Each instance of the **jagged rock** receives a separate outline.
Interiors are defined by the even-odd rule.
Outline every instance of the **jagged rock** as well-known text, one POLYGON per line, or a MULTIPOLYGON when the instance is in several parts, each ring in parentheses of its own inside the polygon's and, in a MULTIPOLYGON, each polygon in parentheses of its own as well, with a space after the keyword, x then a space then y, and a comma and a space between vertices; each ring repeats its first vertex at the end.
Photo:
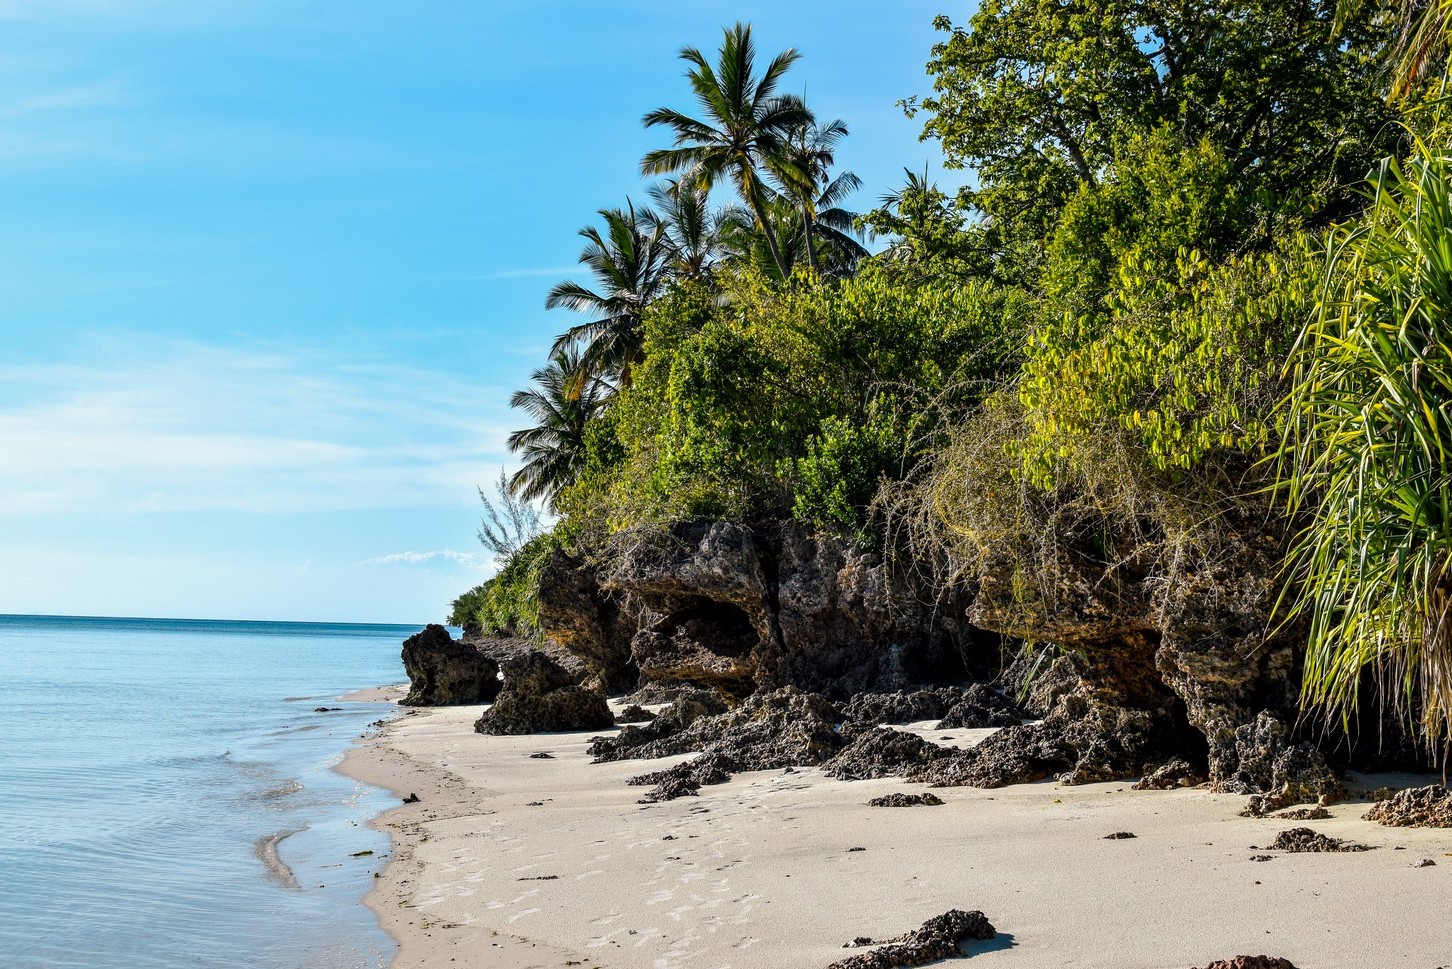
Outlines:
POLYGON ((936 725, 936 729, 973 729, 1011 726, 1021 724, 1025 718, 1025 713, 1005 697, 983 684, 974 684, 964 690, 962 698, 950 708, 936 725))
POLYGON ((1241 955, 1228 960, 1218 960, 1209 964, 1205 969, 1298 969, 1289 960, 1282 958, 1262 955, 1252 956, 1245 956, 1241 955))
POLYGON ((826 764, 824 771, 828 776, 845 780, 858 780, 900 776, 950 754, 950 750, 928 742, 915 734, 879 726, 861 734, 826 764))
POLYGON ((875 951, 860 953, 834 963, 827 969, 891 969, 902 966, 917 966, 940 960, 964 957, 961 946, 965 940, 987 940, 995 937, 996 931, 981 911, 966 912, 954 909, 928 920, 918 929, 894 939, 878 942, 861 936, 848 945, 880 945, 875 951))
POLYGON ((867 803, 868 806, 879 807, 941 806, 944 802, 937 796, 929 792, 911 795, 899 792, 870 799, 867 803))
POLYGON ((1295 740, 1290 729, 1280 720, 1263 711, 1251 722, 1242 725, 1234 730, 1235 759, 1238 766, 1233 774, 1221 778, 1217 786, 1222 791, 1245 794, 1268 793, 1264 808, 1267 812, 1299 803, 1317 801, 1322 795, 1337 799, 1345 793, 1340 779, 1321 753, 1306 743, 1295 740))
POLYGON ((487 734, 513 735, 552 731, 569 731, 599 729, 615 725, 603 693, 577 685, 576 676, 542 653, 537 652, 504 662, 504 686, 495 702, 475 723, 476 731, 487 734))
POLYGON ((1313 807, 1282 811, 1273 815, 1276 819, 1289 820, 1325 820, 1331 817, 1330 812, 1323 807, 1317 806, 1313 807))
POLYGON ((963 690, 953 687, 940 687, 932 689, 905 690, 882 693, 859 693, 841 708, 844 720, 850 723, 872 726, 909 723, 928 720, 940 720, 952 706, 963 698, 963 690))
POLYGON ((649 723, 624 726, 616 736, 594 738, 587 750, 598 763, 635 757, 632 750, 681 732, 701 717, 723 714, 729 709, 721 694, 716 691, 692 687, 682 687, 675 691, 676 698, 649 723))
POLYGON ((1410 827, 1452 827, 1452 792, 1441 785, 1430 785, 1424 787, 1400 791, 1391 797, 1377 802, 1363 815, 1363 819, 1374 821, 1387 826, 1410 827))
POLYGON ((1331 837, 1305 827, 1297 827, 1279 833, 1267 849, 1293 853, 1356 852, 1371 850, 1370 846, 1331 837))
POLYGON ((1135 790, 1168 790, 1196 785, 1204 780, 1203 775, 1198 772, 1184 758, 1174 758, 1144 776, 1131 787, 1135 790))
POLYGON ((684 796, 695 796, 701 786, 725 783, 740 767, 737 763, 718 754, 705 754, 664 770, 638 775, 628 781, 629 785, 638 786, 654 785, 653 789, 640 799, 640 803, 662 802, 684 796))
POLYGON ((653 721, 656 717, 655 713, 635 704, 631 704, 620 711, 614 716, 617 724, 635 724, 653 721))
POLYGON ((609 694, 635 689, 640 674, 631 661, 630 639, 634 632, 632 617, 625 613, 615 596, 602 588, 595 571, 580 560, 556 549, 541 565, 537 595, 540 628, 547 638, 584 662, 595 676, 598 686, 609 694))
POLYGON ((407 706, 459 705, 491 702, 500 692, 499 668, 496 662, 471 645, 453 639, 445 627, 430 623, 423 631, 404 640, 401 661, 410 680, 410 692, 400 703, 407 706))
POLYGON ((839 713, 821 696, 789 688, 752 696, 735 708, 719 715, 698 717, 684 730, 638 746, 617 748, 607 759, 656 758, 696 751, 721 754, 736 762, 745 771, 781 769, 790 766, 815 766, 831 758, 842 746, 834 727, 839 713))
POLYGON ((951 686, 887 693, 864 693, 853 697, 842 709, 844 720, 842 731, 848 740, 875 726, 935 720, 937 729, 952 729, 1008 726, 1022 722, 1025 714, 1015 705, 984 684, 977 683, 964 687, 951 686))
POLYGON ((1062 731, 1040 723, 1005 728, 972 748, 953 752, 907 774, 908 779, 938 786, 963 786, 994 788, 1039 780, 1069 769, 1077 762, 1077 753, 1064 739, 1062 731))

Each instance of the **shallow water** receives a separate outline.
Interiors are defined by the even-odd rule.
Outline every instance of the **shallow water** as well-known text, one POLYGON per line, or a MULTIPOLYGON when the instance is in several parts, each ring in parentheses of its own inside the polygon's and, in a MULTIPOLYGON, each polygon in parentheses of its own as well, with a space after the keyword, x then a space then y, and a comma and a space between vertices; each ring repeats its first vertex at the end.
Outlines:
POLYGON ((388 850, 388 841, 365 822, 394 803, 386 793, 333 771, 354 738, 394 707, 337 700, 351 690, 402 680, 399 643, 419 627, 0 616, 0 796, 5 806, 0 829, 0 949, 6 965, 28 969, 137 969, 189 967, 296 969, 376 969, 392 960, 393 945, 361 902, 388 850), (290 831, 274 845, 279 866, 269 870, 267 841, 290 831))

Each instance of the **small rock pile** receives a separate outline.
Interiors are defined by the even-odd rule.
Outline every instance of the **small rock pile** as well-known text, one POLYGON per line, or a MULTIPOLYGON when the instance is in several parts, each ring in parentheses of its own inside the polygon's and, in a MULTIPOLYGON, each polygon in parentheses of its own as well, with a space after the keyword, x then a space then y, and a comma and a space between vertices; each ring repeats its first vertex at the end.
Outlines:
POLYGON ((903 966, 915 966, 952 958, 964 958, 961 943, 966 940, 987 940, 996 937, 996 930, 981 911, 966 912, 954 909, 928 920, 918 929, 893 939, 880 942, 860 937, 846 947, 873 945, 881 947, 870 952, 860 953, 834 963, 827 969, 892 969, 903 966))

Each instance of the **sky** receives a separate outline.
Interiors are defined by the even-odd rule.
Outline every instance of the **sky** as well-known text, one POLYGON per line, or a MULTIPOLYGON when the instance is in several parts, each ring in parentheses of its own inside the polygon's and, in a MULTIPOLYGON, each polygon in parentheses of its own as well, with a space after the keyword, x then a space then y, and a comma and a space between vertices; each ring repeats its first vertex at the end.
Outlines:
POLYGON ((862 177, 859 210, 940 155, 895 103, 930 88, 925 72, 936 13, 967 19, 945 1, 742 2, 734 4, 531 2, 516 0, 0 0, 0 613, 419 623, 443 620, 454 597, 492 575, 493 563, 478 542, 479 494, 515 463, 504 444, 523 416, 506 405, 573 317, 542 308, 547 288, 566 277, 586 282, 577 233, 602 208, 645 195, 637 162, 664 137, 639 125, 643 113, 664 105, 695 113, 677 50, 688 44, 713 53, 730 21, 750 21, 763 58, 791 46, 803 54, 785 82, 822 116, 849 123, 838 165, 862 177))

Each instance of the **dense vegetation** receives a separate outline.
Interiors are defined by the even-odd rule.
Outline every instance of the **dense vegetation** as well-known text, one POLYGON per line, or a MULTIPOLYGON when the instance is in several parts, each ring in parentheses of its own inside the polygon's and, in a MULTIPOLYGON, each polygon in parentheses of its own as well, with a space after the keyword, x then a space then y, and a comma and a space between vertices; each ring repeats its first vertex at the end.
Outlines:
POLYGON ((510 438, 524 465, 508 482, 514 497, 543 500, 555 517, 552 531, 508 549, 499 576, 456 601, 453 621, 509 634, 531 629, 532 585, 545 550, 562 546, 587 555, 613 537, 691 519, 786 520, 969 571, 982 556, 1016 548, 1025 569, 1042 568, 1066 534, 1097 529, 1182 553, 1212 546, 1218 515, 1280 489, 1275 513, 1302 536, 1289 564, 1283 615, 1311 617, 1306 700, 1335 712, 1354 710, 1367 670, 1379 673, 1429 740, 1444 735, 1452 714, 1452 579, 1447 574, 1452 525, 1447 475, 1452 369, 1443 323, 1452 300, 1452 196, 1442 120, 1444 5, 1400 11, 1373 3, 1231 0, 1210 7, 1146 0, 1059 4, 986 0, 965 27, 944 18, 927 66, 933 93, 903 103, 941 147, 944 167, 971 171, 970 187, 950 195, 917 171, 863 214, 844 209, 859 181, 835 166, 849 128, 781 91, 799 55, 789 50, 763 63, 744 24, 726 30, 715 56, 684 48, 693 104, 644 115, 665 144, 642 159, 641 174, 671 177, 581 232, 589 281, 557 284, 546 302, 583 315, 558 338, 550 361, 513 400, 534 423, 510 438))

